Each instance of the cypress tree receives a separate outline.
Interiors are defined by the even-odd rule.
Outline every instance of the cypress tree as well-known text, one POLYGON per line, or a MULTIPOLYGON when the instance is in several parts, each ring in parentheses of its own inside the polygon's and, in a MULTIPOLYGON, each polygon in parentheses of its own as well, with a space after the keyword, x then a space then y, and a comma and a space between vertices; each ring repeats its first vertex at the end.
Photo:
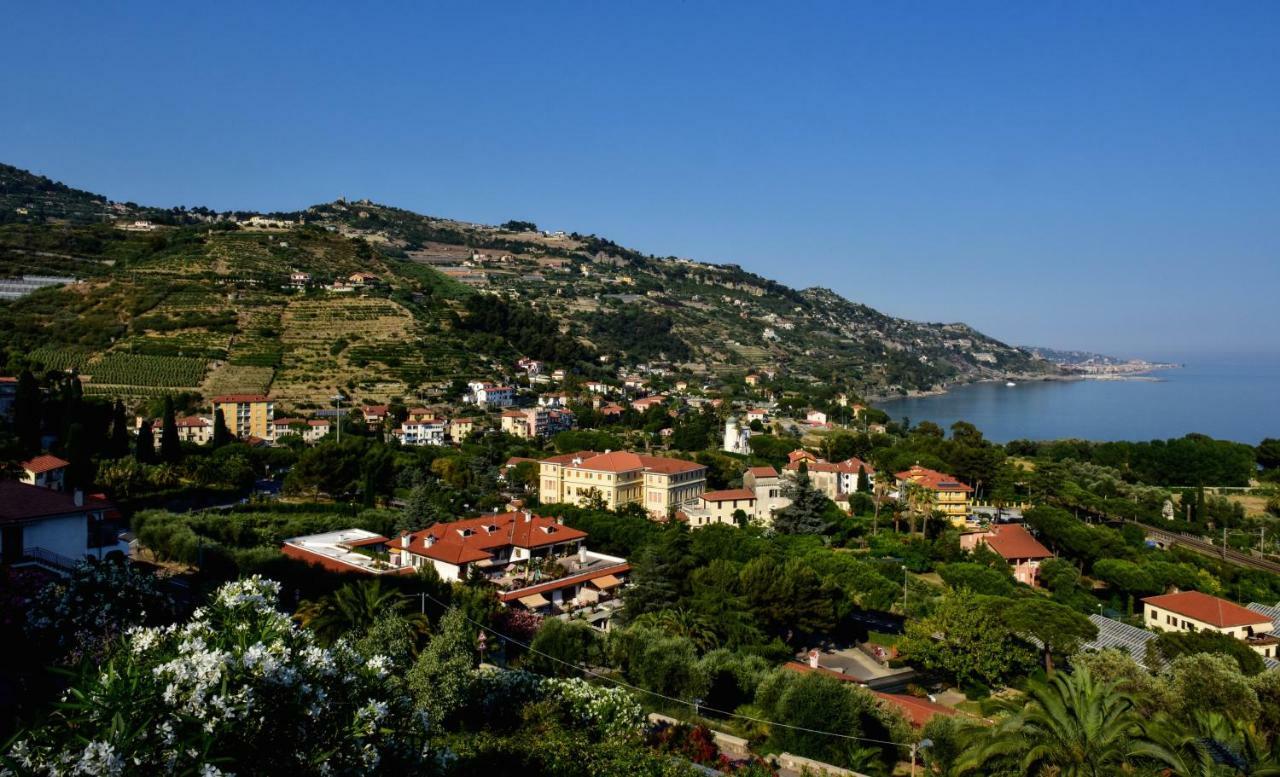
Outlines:
POLYGON ((225 421, 225 417, 221 408, 215 409, 212 444, 215 449, 231 442, 232 438, 225 421))
POLYGON ((864 466, 860 465, 858 471, 856 486, 856 491, 860 493, 870 493, 872 489, 869 478, 867 474, 864 466))
POLYGON ((164 406, 163 422, 160 445, 160 456, 162 461, 166 463, 175 463, 181 458, 181 451, 176 424, 176 420, 172 397, 166 396, 164 406))
POLYGON ((38 381, 29 370, 24 370, 19 377, 15 393, 14 410, 15 431, 24 452, 29 453, 39 452, 41 445, 42 396, 38 381))
POLYGON ((113 458, 121 458, 127 456, 129 451, 129 433, 125 408, 123 402, 117 399, 113 407, 111 426, 111 435, 108 447, 109 456, 113 458))
POLYGON ((140 426, 137 439, 135 455, 138 462, 145 464, 154 463, 155 459, 154 440, 151 420, 144 420, 140 426))

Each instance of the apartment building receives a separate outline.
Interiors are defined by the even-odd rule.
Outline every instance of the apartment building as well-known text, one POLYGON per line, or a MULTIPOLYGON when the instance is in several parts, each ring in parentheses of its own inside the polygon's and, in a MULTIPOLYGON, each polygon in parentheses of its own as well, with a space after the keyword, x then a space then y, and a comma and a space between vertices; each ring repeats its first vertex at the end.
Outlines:
POLYGON ((1277 658, 1280 639, 1274 634, 1275 624, 1267 615, 1215 596, 1195 591, 1186 591, 1143 598, 1143 622, 1147 628, 1157 631, 1174 631, 1179 632, 1212 631, 1240 639, 1266 659, 1277 658))
POLYGON ((253 394, 235 394, 216 397, 212 400, 214 412, 222 411, 229 432, 236 437, 245 438, 252 436, 265 440, 271 439, 271 424, 274 417, 274 406, 272 401, 267 395, 253 394))
POLYGON ((904 495, 904 489, 908 483, 913 483, 927 490, 932 495, 933 501, 932 509, 941 512, 955 525, 964 526, 970 511, 970 500, 973 489, 953 476, 923 467, 917 464, 905 471, 896 473, 900 497, 904 495))

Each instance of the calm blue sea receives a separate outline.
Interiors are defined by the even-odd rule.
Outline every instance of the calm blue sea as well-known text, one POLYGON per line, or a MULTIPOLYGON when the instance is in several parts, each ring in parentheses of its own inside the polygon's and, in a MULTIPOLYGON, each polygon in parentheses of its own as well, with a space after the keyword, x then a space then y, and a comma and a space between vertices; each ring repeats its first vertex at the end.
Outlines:
POLYGON ((1256 445, 1264 437, 1280 437, 1280 355, 1261 357, 1204 357, 1164 358, 1159 361, 1184 363, 1185 367, 1151 374, 1160 382, 1124 381, 1026 382, 1010 388, 1001 383, 986 383, 957 388, 944 395, 886 401, 878 405, 896 419, 907 417, 913 424, 927 419, 945 427, 958 420, 971 421, 992 441, 1076 438, 1104 441, 1166 439, 1195 432, 1256 445))

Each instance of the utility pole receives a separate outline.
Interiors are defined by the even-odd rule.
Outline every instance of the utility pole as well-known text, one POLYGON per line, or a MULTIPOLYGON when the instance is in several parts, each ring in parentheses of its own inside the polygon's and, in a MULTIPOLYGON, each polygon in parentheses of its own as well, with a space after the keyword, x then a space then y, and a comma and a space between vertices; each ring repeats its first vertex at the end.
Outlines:
POLYGON ((341 404, 342 396, 340 393, 333 396, 332 399, 336 404, 336 413, 335 420, 337 431, 337 442, 341 443, 341 424, 342 420, 341 413, 341 404))
POLYGON ((1227 558, 1227 529, 1224 525, 1223 529, 1222 556, 1225 562, 1227 558))

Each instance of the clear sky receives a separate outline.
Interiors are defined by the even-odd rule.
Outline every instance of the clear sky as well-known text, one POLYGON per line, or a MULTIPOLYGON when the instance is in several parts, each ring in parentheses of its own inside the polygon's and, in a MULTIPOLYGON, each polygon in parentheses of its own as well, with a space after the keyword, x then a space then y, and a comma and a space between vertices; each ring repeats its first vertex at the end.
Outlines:
POLYGON ((1280 2, 967 2, 905 3, 541 2, 508 3, 18 3, 6 8, 0 107, 0 159, 121 200, 228 208, 292 209, 346 195, 473 221, 533 220, 545 228, 595 232, 644 251, 732 263, 797 286, 822 285, 893 314, 931 321, 964 321, 1007 341, 1157 357, 1204 351, 1280 351, 1280 2))

